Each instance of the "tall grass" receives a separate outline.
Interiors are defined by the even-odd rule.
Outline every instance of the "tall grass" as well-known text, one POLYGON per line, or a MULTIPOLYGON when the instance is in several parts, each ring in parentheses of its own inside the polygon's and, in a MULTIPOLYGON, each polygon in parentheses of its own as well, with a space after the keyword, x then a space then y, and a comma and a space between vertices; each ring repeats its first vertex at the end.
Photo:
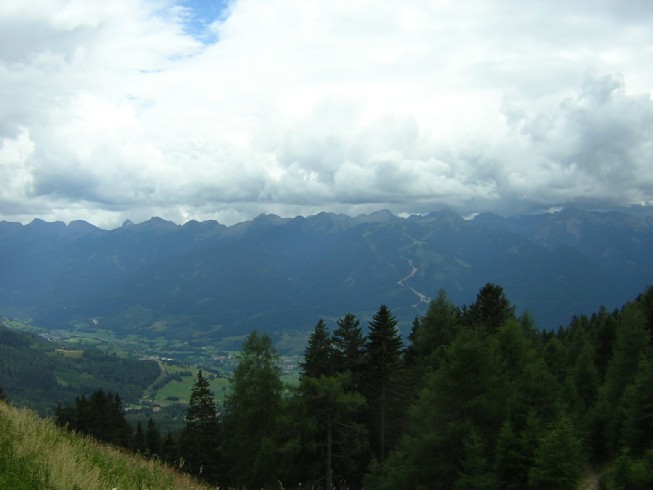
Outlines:
POLYGON ((40 418, 29 410, 14 408, 0 401, 0 489, 32 490, 45 489, 61 490, 154 489, 207 489, 210 488, 157 462, 141 458, 112 447, 101 444, 89 438, 60 429, 50 420, 40 418))

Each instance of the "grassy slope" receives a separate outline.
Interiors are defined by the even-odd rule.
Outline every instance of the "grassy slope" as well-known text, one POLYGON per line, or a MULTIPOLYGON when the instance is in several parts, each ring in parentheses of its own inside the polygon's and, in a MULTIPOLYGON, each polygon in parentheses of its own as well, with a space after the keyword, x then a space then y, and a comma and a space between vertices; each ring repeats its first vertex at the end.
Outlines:
POLYGON ((108 446, 99 444, 91 439, 67 432, 57 427, 49 420, 39 418, 31 411, 14 408, 0 401, 0 488, 23 489, 82 489, 86 490, 103 489, 205 489, 209 488, 156 462, 132 455, 108 446))

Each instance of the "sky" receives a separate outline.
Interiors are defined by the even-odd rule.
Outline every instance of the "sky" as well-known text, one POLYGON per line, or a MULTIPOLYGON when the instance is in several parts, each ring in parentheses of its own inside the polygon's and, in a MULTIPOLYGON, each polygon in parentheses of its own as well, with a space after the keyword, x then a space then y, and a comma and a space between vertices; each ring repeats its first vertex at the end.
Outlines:
POLYGON ((490 211, 506 215, 541 212, 571 205, 593 209, 653 209, 653 11, 649 0, 491 0, 354 0, 192 0, 32 0, 28 2, 0 2, 0 220, 28 223, 35 218, 66 221, 82 219, 107 229, 119 226, 126 218, 138 223, 155 215, 178 223, 212 218, 228 225, 266 213, 288 217, 325 211, 355 215, 386 209, 402 217, 450 208, 464 216, 490 211))

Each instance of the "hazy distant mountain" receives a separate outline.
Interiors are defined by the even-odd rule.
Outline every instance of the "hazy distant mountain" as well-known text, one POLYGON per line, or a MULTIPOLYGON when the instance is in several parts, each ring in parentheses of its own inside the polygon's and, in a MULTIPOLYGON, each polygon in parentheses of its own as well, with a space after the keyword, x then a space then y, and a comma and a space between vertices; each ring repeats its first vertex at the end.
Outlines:
POLYGON ((406 333, 414 316, 422 314, 429 299, 444 288, 456 304, 471 303, 479 289, 488 281, 502 285, 519 312, 528 308, 541 328, 553 328, 567 323, 572 314, 594 312, 601 304, 611 309, 626 302, 653 280, 653 219, 613 213, 596 213, 571 209, 552 214, 507 218, 486 214, 467 221, 450 210, 403 219, 384 211, 355 218, 325 213, 289 219, 264 214, 251 221, 227 227, 214 221, 200 222, 192 221, 180 226, 157 218, 136 225, 128 221, 119 229, 104 231, 84 222, 47 223, 37 219, 28 225, 0 222, 0 315, 30 317, 36 323, 57 328, 74 322, 122 331, 138 330, 145 335, 190 338, 214 338, 245 333, 255 328, 271 331, 311 329, 320 317, 332 320, 350 311, 366 319, 384 302, 393 310, 406 333))

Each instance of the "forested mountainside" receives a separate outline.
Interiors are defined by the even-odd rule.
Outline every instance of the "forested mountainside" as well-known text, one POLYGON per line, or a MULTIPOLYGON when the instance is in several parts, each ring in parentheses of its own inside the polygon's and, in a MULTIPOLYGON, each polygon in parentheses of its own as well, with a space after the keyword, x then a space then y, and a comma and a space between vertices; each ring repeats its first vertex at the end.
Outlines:
MULTIPOLYGON (((575 489, 579 488, 646 489, 653 487, 653 287, 616 311, 598 310, 590 316, 576 315, 567 326, 547 333, 537 330, 528 314, 519 316, 502 288, 489 282, 479 291, 474 302, 462 307, 455 306, 443 290, 431 301, 425 314, 415 319, 408 341, 403 341, 391 310, 382 304, 366 328, 353 313, 345 314, 333 325, 318 319, 305 350, 299 386, 292 388, 281 383, 277 355, 269 335, 253 332, 247 337, 224 406, 216 406, 206 378, 199 371, 188 405, 185 428, 175 437, 167 437, 161 458, 211 483, 230 488, 335 488, 400 489, 427 488, 458 489, 575 489)), ((83 431, 89 402, 79 398, 74 405, 58 410, 58 422, 83 431)), ((85 430, 100 432, 99 421, 85 430)), ((143 453, 152 455, 151 446, 143 446, 143 453)))
POLYGON ((287 488, 308 487, 331 488, 331 484, 345 484, 349 488, 390 489, 437 488, 577 489, 583 481, 600 481, 604 488, 650 488, 653 483, 653 361, 651 343, 653 332, 653 287, 614 313, 601 309, 590 316, 578 316, 556 332, 537 332, 528 316, 515 317, 514 307, 499 286, 487 284, 468 307, 455 307, 444 291, 430 304, 427 313, 415 321, 409 341, 404 345, 390 309, 381 305, 364 334, 355 316, 347 313, 333 327, 318 321, 305 352, 299 388, 289 393, 280 385, 269 336, 253 333, 247 339, 222 416, 199 408, 213 405, 200 373, 188 411, 187 425, 180 438, 180 453, 188 455, 189 468, 204 468, 214 481, 239 487, 275 488, 279 481, 287 488))
POLYGON ((422 314, 439 289, 445 289, 456 305, 471 302, 479 288, 488 281, 501 284, 521 311, 529 310, 539 328, 550 329, 566 324, 574 313, 589 313, 602 304, 610 309, 626 302, 650 283, 653 273, 653 220, 624 214, 587 212, 572 209, 544 215, 505 219, 494 215, 482 215, 467 221, 450 211, 400 218, 384 211, 354 218, 330 213, 285 219, 270 215, 228 227, 214 221, 186 223, 182 226, 156 218, 140 224, 126 222, 121 228, 105 231, 84 222, 50 223, 36 220, 27 225, 0 222, 0 314, 52 328, 74 325, 79 327, 109 329, 124 334, 134 331, 143 336, 209 340, 264 329, 272 333, 285 330, 310 331, 315 317, 335 320, 342 311, 355 311, 368 320, 380 302, 390 305, 405 335, 414 316, 422 314))
POLYGON ((28 406, 42 413, 50 414, 57 403, 69 403, 77 396, 83 394, 89 395, 99 387, 118 393, 127 401, 138 400, 147 386, 151 384, 160 374, 159 365, 153 361, 117 357, 92 348, 87 348, 76 350, 59 348, 58 345, 33 334, 13 331, 0 324, 0 385, 14 404, 28 406))

